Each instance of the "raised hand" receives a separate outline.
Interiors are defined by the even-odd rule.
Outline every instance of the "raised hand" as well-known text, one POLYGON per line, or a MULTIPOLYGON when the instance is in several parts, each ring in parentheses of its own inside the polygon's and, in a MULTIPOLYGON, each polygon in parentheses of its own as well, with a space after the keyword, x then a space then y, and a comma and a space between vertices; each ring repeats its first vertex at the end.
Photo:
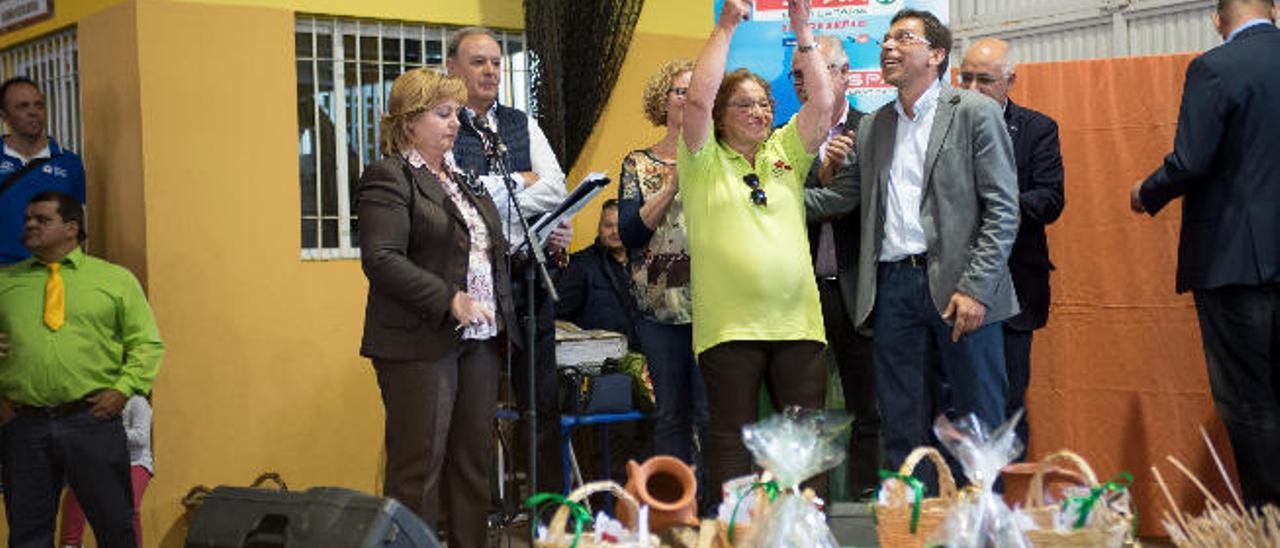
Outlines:
POLYGON ((798 29, 802 26, 807 27, 810 15, 811 5, 811 0, 788 0, 788 14, 791 25, 793 29, 798 29))
POLYGON ((727 24, 735 25, 743 21, 747 20, 751 12, 751 3, 747 0, 725 0, 721 13, 720 22, 727 24))

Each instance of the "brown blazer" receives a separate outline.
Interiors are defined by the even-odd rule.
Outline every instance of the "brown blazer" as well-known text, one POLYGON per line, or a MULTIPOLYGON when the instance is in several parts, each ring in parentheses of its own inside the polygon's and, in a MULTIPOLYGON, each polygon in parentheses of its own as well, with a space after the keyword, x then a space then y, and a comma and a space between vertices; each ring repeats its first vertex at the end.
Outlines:
MULTIPOLYGON (((374 359, 432 361, 445 357, 462 339, 449 307, 455 293, 466 288, 470 236, 460 211, 449 198, 437 177, 426 169, 409 169, 413 177, 412 185, 406 179, 406 162, 398 157, 385 158, 368 166, 362 174, 358 194, 359 236, 363 269, 369 281, 369 287, 361 355, 374 359)), ((496 314, 503 331, 500 336, 512 333, 515 326, 505 242, 497 209, 488 195, 476 196, 463 184, 462 193, 478 209, 490 234, 490 257, 498 306, 496 314)), ((511 340, 518 345, 520 337, 511 340)))

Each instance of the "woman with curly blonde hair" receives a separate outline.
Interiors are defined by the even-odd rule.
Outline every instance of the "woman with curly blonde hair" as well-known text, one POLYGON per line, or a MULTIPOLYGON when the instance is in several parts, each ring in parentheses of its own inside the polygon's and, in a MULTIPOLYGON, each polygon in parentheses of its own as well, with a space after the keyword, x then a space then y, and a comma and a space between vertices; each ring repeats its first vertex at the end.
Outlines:
POLYGON ((643 94, 643 114, 653 125, 667 128, 664 137, 649 147, 630 152, 623 160, 619 188, 619 228, 621 237, 631 256, 632 288, 640 314, 636 327, 642 352, 646 357, 655 392, 656 406, 653 447, 655 453, 673 455, 689 463, 693 462, 693 427, 705 428, 707 417, 706 393, 692 350, 692 315, 689 256, 675 160, 678 137, 682 126, 685 98, 694 64, 690 59, 675 59, 663 64, 649 80, 643 94))

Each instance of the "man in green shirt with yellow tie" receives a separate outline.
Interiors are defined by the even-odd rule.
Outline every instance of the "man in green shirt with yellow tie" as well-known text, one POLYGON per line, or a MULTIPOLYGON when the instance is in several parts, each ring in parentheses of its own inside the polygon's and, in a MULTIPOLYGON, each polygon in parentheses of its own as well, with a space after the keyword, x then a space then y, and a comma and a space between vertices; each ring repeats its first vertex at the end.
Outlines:
POLYGON ((69 483, 82 504, 101 547, 134 547, 133 508, 126 434, 119 416, 129 396, 150 392, 164 350, 154 319, 139 282, 127 269, 83 253, 79 247, 85 237, 83 208, 76 198, 60 192, 44 192, 31 199, 26 210, 22 241, 33 257, 0 269, 0 368, 0 455, 10 547, 19 548, 53 545, 58 502, 64 483, 69 483))

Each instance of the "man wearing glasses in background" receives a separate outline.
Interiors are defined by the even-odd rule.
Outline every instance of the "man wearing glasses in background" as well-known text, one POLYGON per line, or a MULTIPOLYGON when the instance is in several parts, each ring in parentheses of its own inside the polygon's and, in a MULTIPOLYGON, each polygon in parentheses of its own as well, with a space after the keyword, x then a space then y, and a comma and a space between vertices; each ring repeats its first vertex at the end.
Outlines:
MULTIPOLYGON (((1008 94, 1016 79, 1015 66, 1009 55, 1009 45, 1001 39, 982 38, 973 42, 963 58, 960 73, 960 86, 987 95, 1001 105, 1005 123, 1014 145, 1019 195, 1020 224, 1010 257, 1009 266, 1022 312, 1004 323, 1004 347, 1009 388, 1006 409, 1009 416, 1025 407, 1025 394, 1029 383, 1032 333, 1047 324, 1050 296, 1050 273, 1054 267, 1050 261, 1045 227, 1060 216, 1064 207, 1064 172, 1056 121, 1041 113, 1010 101, 1008 94)), ((1027 419, 1017 424, 1017 434, 1024 444, 1028 441, 1027 419)))
POLYGON ((951 387, 946 407, 963 416, 972 413, 992 427, 1004 421, 1006 381, 1001 322, 1019 311, 1007 263, 1018 225, 1017 186, 1012 144, 997 104, 979 94, 943 85, 952 40, 950 31, 930 12, 907 9, 895 15, 881 45, 881 67, 885 81, 898 89, 898 99, 862 119, 857 134, 857 163, 840 169, 832 186, 806 194, 811 216, 831 218, 860 205, 861 231, 855 321, 862 330, 873 328, 873 357, 881 419, 895 428, 882 431, 887 466, 895 470, 912 448, 928 443, 932 383, 926 380, 926 343, 931 337, 951 387))

